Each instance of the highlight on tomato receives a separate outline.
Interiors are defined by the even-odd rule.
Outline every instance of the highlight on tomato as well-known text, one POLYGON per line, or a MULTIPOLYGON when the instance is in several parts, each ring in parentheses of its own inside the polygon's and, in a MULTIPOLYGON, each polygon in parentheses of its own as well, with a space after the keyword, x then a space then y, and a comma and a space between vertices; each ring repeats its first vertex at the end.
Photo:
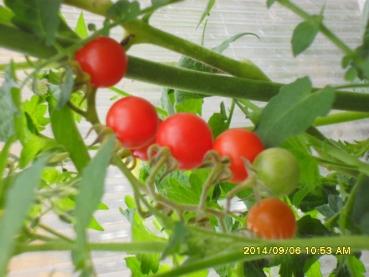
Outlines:
POLYGON ((241 182, 247 178, 248 174, 244 163, 244 159, 252 162, 259 153, 265 149, 259 137, 255 133, 242 128, 235 128, 224 131, 216 138, 214 142, 214 150, 218 152, 222 156, 230 158, 230 168, 232 172, 233 176, 230 181, 233 183, 237 183, 241 182))
POLYGON ((146 146, 154 141, 159 123, 158 117, 154 106, 146 100, 142 98, 134 96, 129 96, 119 100, 112 105, 107 113, 106 122, 107 126, 113 130, 123 147, 130 149, 139 149, 146 146))
POLYGON ((254 233, 258 236, 265 239, 288 239, 294 237, 296 230, 296 220, 294 215, 290 207, 286 204, 280 200, 276 198, 268 198, 262 200, 254 205, 250 210, 248 214, 247 221, 247 227, 254 233))
POLYGON ((123 77, 127 71, 128 61, 124 48, 117 42, 113 39, 108 37, 99 37, 90 41, 78 50, 75 55, 75 58, 82 70, 90 76, 90 80, 92 85, 97 88, 104 87, 109 87, 118 83, 123 77))
POLYGON ((180 169, 192 169, 198 167, 202 162, 206 153, 212 149, 213 144, 212 133, 206 122, 202 118, 190 113, 178 113, 169 117, 161 123, 156 136, 156 142, 158 145, 168 147, 173 157, 178 161, 180 169))

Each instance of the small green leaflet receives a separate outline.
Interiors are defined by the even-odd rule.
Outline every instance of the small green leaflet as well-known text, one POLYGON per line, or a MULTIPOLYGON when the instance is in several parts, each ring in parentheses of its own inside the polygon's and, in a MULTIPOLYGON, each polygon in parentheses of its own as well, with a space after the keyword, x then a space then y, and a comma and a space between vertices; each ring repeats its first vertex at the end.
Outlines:
POLYGON ((11 138, 6 141, 6 142, 2 147, 2 148, 0 152, 0 200, 1 198, 1 185, 3 178, 3 174, 7 164, 7 161, 11 146, 15 139, 11 138))
POLYGON ((14 72, 14 68, 13 63, 5 68, 4 78, 4 82, 0 88, 0 141, 5 141, 15 134, 15 126, 16 114, 18 113, 18 109, 14 102, 13 95, 19 92, 19 90, 16 84, 14 72))
POLYGON ((84 268, 88 256, 87 245, 87 238, 86 229, 89 225, 93 216, 93 214, 99 206, 104 190, 104 184, 107 171, 114 148, 115 144, 115 138, 112 136, 104 143, 97 154, 89 163, 82 172, 81 181, 79 185, 79 192, 76 198, 76 204, 75 215, 76 219, 75 228, 77 236, 74 254, 74 262, 77 268, 84 268))
POLYGON ((58 108, 60 109, 64 107, 69 100, 71 96, 72 91, 74 86, 74 76, 72 68, 68 66, 68 67, 65 68, 65 70, 62 82, 60 86, 60 93, 58 96, 58 108))
POLYGON ((8 261, 14 249, 16 240, 14 239, 21 229, 25 218, 33 203, 35 198, 35 190, 41 180, 41 173, 47 159, 43 158, 36 162, 29 168, 20 173, 16 178, 14 183, 9 190, 6 199, 4 214, 0 221, 0 250, 0 276, 5 276, 8 261))
POLYGON ((135 19, 140 13, 141 9, 139 3, 136 1, 131 2, 127 0, 119 0, 113 5, 109 8, 108 12, 108 16, 112 18, 117 19, 123 22, 129 20, 135 19))
POLYGON ((61 109, 56 109, 56 104, 54 103, 54 99, 50 98, 49 101, 49 106, 51 125, 54 136, 56 141, 63 146, 68 153, 75 166, 78 171, 80 171, 86 166, 90 159, 89 153, 76 125, 72 112, 69 108, 65 106, 61 109))
POLYGON ((322 273, 321 272, 320 260, 316 260, 309 268, 306 272, 306 277, 323 277, 322 273))
POLYGON ((207 6, 206 7, 202 14, 200 19, 198 23, 196 28, 198 28, 200 26, 207 16, 209 16, 211 11, 214 6, 216 2, 216 0, 208 0, 207 6))
POLYGON ((320 91, 312 92, 312 85, 309 77, 304 77, 288 85, 282 87, 279 93, 271 99, 261 114, 260 121, 256 130, 259 135, 266 146, 270 147, 279 145, 286 139, 292 136, 300 134, 310 127, 316 117, 326 115, 330 110, 334 101, 335 95, 333 89, 328 87, 320 91))
POLYGON ((81 12, 77 21, 76 27, 75 28, 75 32, 77 33, 79 37, 83 39, 87 38, 89 34, 88 33, 88 28, 86 23, 85 20, 83 12, 81 12))
POLYGON ((220 112, 216 113, 215 113, 209 118, 208 123, 208 124, 212 131, 213 135, 214 139, 215 138, 221 133, 226 130, 229 126, 229 121, 223 101, 220 105, 220 112))
POLYGON ((60 19, 58 15, 60 7, 62 0, 52 0, 54 1, 46 0, 5 0, 5 4, 14 12, 15 16, 12 21, 18 26, 28 31, 31 31, 39 37, 45 40, 48 45, 52 45, 55 39, 58 28, 60 23, 60 19))
POLYGON ((350 193, 354 193, 354 198, 352 208, 349 215, 349 222, 352 227, 353 228, 361 233, 365 234, 369 234, 369 203, 368 199, 369 191, 369 176, 361 175, 358 180, 358 184, 355 186, 355 190, 350 193))
POLYGON ((321 25, 322 17, 320 16, 313 16, 308 20, 304 21, 297 25, 297 26, 294 30, 291 42, 292 44, 292 51, 295 57, 301 53, 309 47, 313 42, 315 38, 319 31, 320 23, 321 25))

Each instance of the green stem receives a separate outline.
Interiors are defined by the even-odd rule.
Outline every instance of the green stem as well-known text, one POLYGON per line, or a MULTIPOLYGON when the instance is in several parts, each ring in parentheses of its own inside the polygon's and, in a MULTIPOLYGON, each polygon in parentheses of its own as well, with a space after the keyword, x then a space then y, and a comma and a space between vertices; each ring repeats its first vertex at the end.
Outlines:
POLYGON ((56 54, 56 50, 54 48, 46 46, 43 41, 31 34, 20 30, 19 29, 2 24, 0 24, 0 45, 5 48, 17 51, 26 54, 24 55, 36 56, 40 58, 47 58, 56 54))
POLYGON ((317 126, 329 125, 334 124, 352 121, 364 119, 369 118, 369 113, 365 112, 339 112, 341 113, 336 113, 323 117, 319 117, 315 120, 314 125, 317 126))
MULTIPOLYGON (((353 52, 349 46, 348 46, 338 37, 325 25, 322 23, 320 23, 319 28, 320 32, 326 36, 330 41, 340 49, 347 55, 351 55, 354 53, 353 52)), ((292 2, 288 0, 280 0, 279 3, 293 12, 305 20, 309 20, 312 16, 304 11, 304 10, 297 5, 292 2)))
POLYGON ((153 27, 139 20, 124 23, 124 28, 133 35, 135 35, 135 39, 134 43, 148 43, 156 45, 196 59, 230 74, 241 77, 246 77, 251 79, 266 80, 270 79, 255 65, 250 61, 246 61, 242 62, 232 59, 196 44, 160 30, 153 27))
POLYGON ((333 86, 334 89, 339 89, 356 88, 367 88, 369 87, 369 83, 355 83, 353 84, 346 84, 333 86))
MULTIPOLYGON (((24 69, 33 68, 33 65, 29 62, 13 62, 14 67, 15 65, 15 70, 19 70, 24 69)), ((6 63, 8 64, 0 64, 0 71, 2 71, 10 64, 6 63)), ((0 27, 1 29, 1 24, 0 27)))
MULTIPOLYGON (((134 242, 132 243, 92 243, 88 244, 89 249, 93 251, 102 251, 117 252, 140 253, 159 253, 163 251, 167 244, 163 242, 134 242)), ((26 245, 21 245, 17 247, 17 253, 32 252, 55 251, 69 251, 73 249, 74 245, 73 243, 67 243, 63 241, 54 241, 40 244, 26 245)))
POLYGON ((52 228, 48 226, 43 224, 39 224, 38 226, 42 229, 43 229, 49 233, 59 238, 68 242, 72 242, 74 241, 70 238, 60 233, 52 228))
MULTIPOLYGON (((282 84, 265 81, 247 79, 201 72, 175 67, 141 59, 136 57, 130 56, 127 77, 133 79, 148 82, 162 86, 179 89, 185 91, 195 92, 211 96, 220 96, 236 98, 243 98, 261 101, 267 101, 278 93, 282 84)), ((337 109, 357 111, 368 111, 369 103, 369 94, 347 92, 343 91, 337 91, 333 108, 337 109)))
POLYGON ((154 277, 174 277, 181 276, 187 273, 195 272, 207 268, 209 268, 226 264, 233 263, 237 261, 249 261, 258 260, 266 256, 256 255, 252 255, 248 256, 243 254, 242 248, 229 252, 225 253, 220 253, 207 257, 195 261, 187 264, 183 264, 183 265, 172 270, 154 275, 154 277))

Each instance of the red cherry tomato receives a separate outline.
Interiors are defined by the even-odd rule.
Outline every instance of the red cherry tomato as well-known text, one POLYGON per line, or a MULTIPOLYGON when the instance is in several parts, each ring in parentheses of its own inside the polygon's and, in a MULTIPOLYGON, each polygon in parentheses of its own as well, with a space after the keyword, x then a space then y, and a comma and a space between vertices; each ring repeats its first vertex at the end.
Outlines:
POLYGON ((252 132, 245 129, 237 128, 227 130, 218 136, 214 142, 214 149, 222 156, 228 157, 231 163, 230 166, 233 176, 230 182, 237 183, 243 181, 248 176, 247 172, 245 168, 243 159, 248 159, 251 163, 255 158, 264 148, 263 144, 256 134, 252 132))
POLYGON ((268 198, 261 201, 251 208, 248 214, 247 224, 248 228, 261 238, 270 239, 286 239, 294 237, 296 230, 296 221, 293 213, 289 206, 283 202, 278 199, 274 198, 268 198))
POLYGON ((124 147, 131 149, 137 149, 145 146, 152 142, 155 138, 155 136, 158 126, 158 118, 154 106, 146 100, 142 98, 133 96, 129 96, 119 100, 112 105, 109 110, 106 119, 106 123, 114 132, 124 147))
POLYGON ((179 167, 182 169, 191 169, 197 167, 202 163, 204 156, 212 147, 212 133, 205 121, 198 116, 188 113, 179 113, 169 117, 161 123, 156 138, 157 145, 166 146, 170 149, 173 156, 179 163, 179 167))
POLYGON ((124 48, 116 41, 108 37, 99 37, 89 42, 77 51, 75 58, 79 64, 82 70, 90 76, 92 85, 96 87, 109 87, 114 85, 120 81, 120 79, 126 74, 128 60, 124 48))

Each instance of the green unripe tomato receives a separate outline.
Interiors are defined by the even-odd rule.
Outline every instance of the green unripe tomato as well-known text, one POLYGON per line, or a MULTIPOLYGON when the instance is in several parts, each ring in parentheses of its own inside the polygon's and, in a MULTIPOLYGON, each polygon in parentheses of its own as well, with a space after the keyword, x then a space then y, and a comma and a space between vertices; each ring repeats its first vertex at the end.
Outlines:
POLYGON ((270 148, 263 151, 258 155, 254 161, 253 165, 257 175, 257 178, 275 195, 279 195, 288 194, 295 190, 297 186, 299 179, 299 169, 297 159, 289 151, 282 148, 270 148))

